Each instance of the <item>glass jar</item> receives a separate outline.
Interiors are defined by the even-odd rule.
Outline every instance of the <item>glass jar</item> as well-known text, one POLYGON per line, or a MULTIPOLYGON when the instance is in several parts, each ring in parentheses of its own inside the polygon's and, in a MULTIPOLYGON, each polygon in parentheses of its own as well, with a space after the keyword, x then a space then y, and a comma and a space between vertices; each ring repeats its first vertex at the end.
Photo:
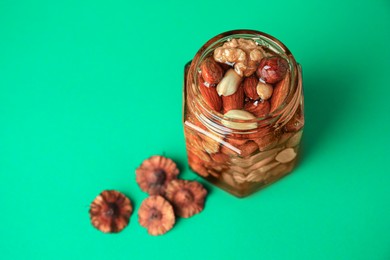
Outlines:
POLYGON ((193 171, 215 185, 239 197, 247 196, 290 173, 296 166, 304 123, 302 82, 301 69, 286 46, 270 35, 252 30, 234 30, 217 35, 202 46, 192 61, 185 66, 183 117, 187 152, 189 165, 193 171))

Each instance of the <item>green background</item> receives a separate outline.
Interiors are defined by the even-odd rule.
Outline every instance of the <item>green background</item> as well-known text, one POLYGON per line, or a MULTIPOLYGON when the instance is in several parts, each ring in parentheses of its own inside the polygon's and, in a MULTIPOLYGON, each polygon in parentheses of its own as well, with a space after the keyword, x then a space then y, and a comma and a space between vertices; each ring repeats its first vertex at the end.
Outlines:
POLYGON ((162 2, 117 0, 111 1, 22 1, 0 0, 0 259, 390 259, 390 176, 389 172, 390 120, 389 84, 390 66, 390 2, 382 1, 225 1, 162 2), (137 222, 137 211, 145 195, 135 183, 134 169, 146 158, 154 154, 164 154, 176 160, 181 169, 183 178, 200 180, 188 168, 181 120, 183 67, 203 43, 218 33, 237 28, 248 28, 266 32, 278 38, 288 46, 303 67, 304 77, 306 121, 302 161, 294 173, 251 197, 239 199, 206 184, 210 192, 203 212, 189 219, 180 219, 174 228, 164 236, 152 237, 137 222), (129 225, 121 234, 107 235, 96 230, 90 225, 88 211, 90 202, 104 189, 118 189, 131 198, 136 208, 129 225))

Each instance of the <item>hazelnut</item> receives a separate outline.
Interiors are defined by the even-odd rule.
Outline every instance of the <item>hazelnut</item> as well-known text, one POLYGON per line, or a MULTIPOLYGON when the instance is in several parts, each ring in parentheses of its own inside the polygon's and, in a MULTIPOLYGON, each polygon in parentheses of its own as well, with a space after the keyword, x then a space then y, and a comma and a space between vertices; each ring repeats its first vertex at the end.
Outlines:
POLYGON ((98 195, 91 204, 89 212, 92 225, 97 229, 105 233, 117 233, 124 229, 128 225, 129 219, 132 213, 133 209, 130 201, 125 195, 120 192, 113 190, 105 190, 98 195))
POLYGON ((188 218, 202 211, 204 207, 204 203, 207 192, 201 184, 195 181, 179 180, 173 180, 168 186, 166 191, 166 195, 167 199, 171 202, 174 208, 176 214, 181 217, 188 218))
POLYGON ((171 159, 161 156, 153 156, 142 162, 142 164, 136 170, 136 180, 140 188, 145 192, 151 195, 163 195, 166 187, 169 182, 177 177, 179 171, 175 163, 171 159))
POLYGON ((263 58, 260 62, 259 66, 256 72, 258 77, 262 79, 267 83, 272 84, 276 83, 283 79, 288 69, 288 63, 285 59, 278 57, 270 57, 268 58, 263 58))
POLYGON ((162 196, 156 195, 147 198, 143 201, 139 209, 138 214, 138 220, 141 226, 145 227, 150 235, 156 236, 164 234, 170 230, 173 226, 175 222, 175 217, 173 208, 171 204, 165 199, 162 196))

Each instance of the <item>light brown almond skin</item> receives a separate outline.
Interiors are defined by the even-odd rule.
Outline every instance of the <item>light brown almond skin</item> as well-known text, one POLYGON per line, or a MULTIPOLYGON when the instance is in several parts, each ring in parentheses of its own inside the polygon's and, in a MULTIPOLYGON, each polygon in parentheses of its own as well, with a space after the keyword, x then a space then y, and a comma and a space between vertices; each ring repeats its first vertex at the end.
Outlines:
POLYGON ((223 77, 224 72, 220 65, 212 58, 208 58, 204 60, 200 66, 202 76, 205 81, 213 85, 219 83, 219 82, 223 77))
POLYGON ((222 99, 223 113, 225 113, 231 110, 236 109, 242 109, 244 106, 244 90, 242 86, 243 85, 240 85, 236 92, 233 94, 229 96, 222 96, 222 99))
POLYGON ((258 78, 256 76, 246 77, 243 83, 243 86, 245 94, 247 97, 253 100, 257 100, 260 98, 257 92, 257 88, 256 90, 257 85, 259 82, 258 78))
POLYGON ((203 78, 200 76, 198 80, 199 88, 201 94, 204 100, 209 107, 218 112, 220 112, 222 108, 222 99, 218 94, 215 88, 216 87, 208 87, 203 84, 203 78))
POLYGON ((267 115, 270 111, 270 102, 268 101, 249 101, 245 103, 244 109, 257 117, 263 117, 267 115))
POLYGON ((287 96, 289 91, 290 79, 289 74, 286 74, 286 75, 283 80, 282 80, 276 84, 273 90, 273 93, 270 101, 271 105, 270 111, 271 113, 275 111, 285 100, 287 96))

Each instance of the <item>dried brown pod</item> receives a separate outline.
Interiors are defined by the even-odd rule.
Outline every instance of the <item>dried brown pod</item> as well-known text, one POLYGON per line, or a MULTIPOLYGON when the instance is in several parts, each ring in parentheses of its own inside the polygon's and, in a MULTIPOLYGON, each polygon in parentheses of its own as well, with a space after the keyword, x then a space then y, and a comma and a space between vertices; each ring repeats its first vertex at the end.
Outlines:
POLYGON ((140 188, 145 192, 151 195, 162 195, 165 193, 165 189, 168 183, 172 180, 177 178, 179 171, 175 163, 171 159, 161 156, 152 156, 144 161, 136 170, 136 180, 140 188))
POLYGON ((168 186, 166 191, 166 195, 167 199, 171 202, 174 208, 177 215, 181 217, 188 218, 202 211, 204 207, 204 203, 207 192, 205 188, 199 183, 195 181, 179 180, 173 180, 168 186))
POLYGON ((165 199, 161 196, 157 195, 153 195, 145 199, 142 203, 139 209, 138 214, 138 220, 141 226, 145 227, 150 235, 156 236, 164 234, 170 230, 173 226, 175 222, 175 217, 173 208, 171 204, 165 199))
POLYGON ((92 225, 97 229, 105 233, 117 233, 124 229, 128 225, 129 219, 133 211, 132 205, 130 200, 126 196, 120 192, 113 190, 105 190, 98 195, 91 204, 89 212, 92 225))

